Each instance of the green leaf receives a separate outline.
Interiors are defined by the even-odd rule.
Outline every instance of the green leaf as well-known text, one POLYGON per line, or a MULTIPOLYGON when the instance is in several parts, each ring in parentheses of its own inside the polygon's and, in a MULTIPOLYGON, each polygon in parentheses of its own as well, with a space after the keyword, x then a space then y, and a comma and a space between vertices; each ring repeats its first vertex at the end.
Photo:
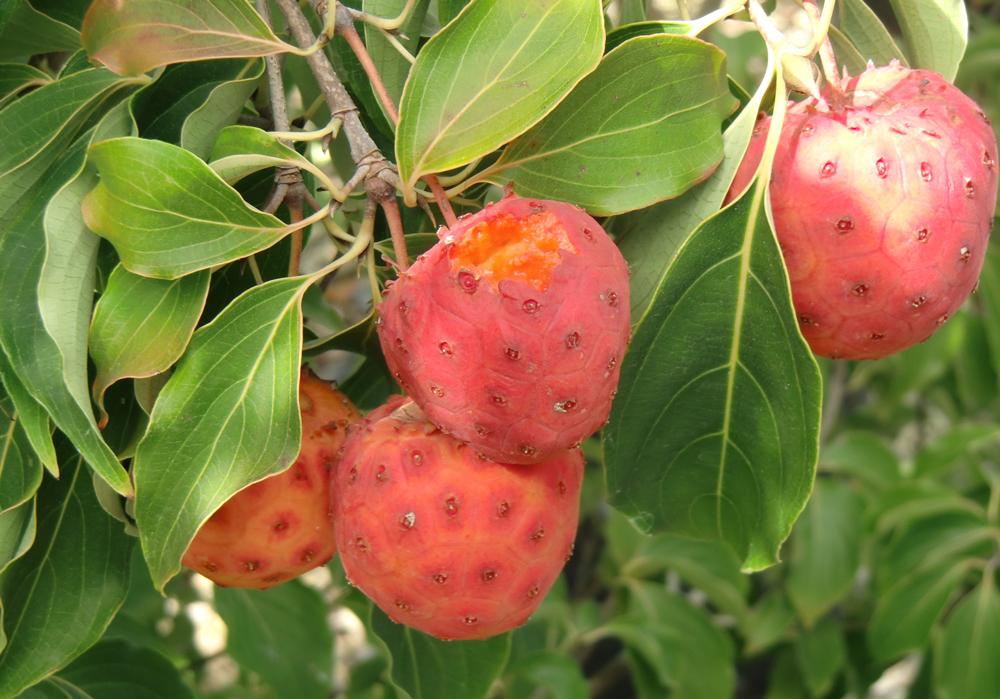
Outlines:
POLYGON ((34 494, 41 482, 43 471, 41 463, 35 454, 20 424, 19 416, 11 399, 0 388, 0 514, 25 502, 34 494))
POLYGON ((258 60, 247 62, 234 79, 221 82, 213 87, 206 95, 203 102, 190 112, 184 120, 180 136, 180 145, 203 159, 210 153, 213 144, 222 128, 236 122, 246 102, 254 92, 264 71, 264 61, 258 60))
POLYGON ((815 471, 821 402, 821 379, 815 360, 800 334, 792 306, 786 273, 763 207, 764 188, 761 183, 697 229, 670 266, 647 313, 640 322, 623 363, 619 391, 603 438, 608 487, 612 504, 633 516, 643 517, 656 530, 726 541, 734 548, 745 570, 759 570, 778 562, 778 551, 809 496, 815 471))
POLYGON ((60 51, 71 51, 79 47, 80 37, 79 32, 72 27, 39 11, 27 0, 6 0, 0 11, 0 61, 23 58, 36 54, 60 51))
POLYGON ((305 699, 323 699, 330 695, 332 679, 330 675, 333 640, 327 621, 327 607, 318 593, 295 580, 266 591, 216 588, 215 606, 229 629, 227 652, 245 669, 259 674, 279 695, 305 699))
MULTIPOLYGON (((395 104, 399 104, 405 82, 411 65, 377 28, 367 22, 364 26, 364 36, 367 49, 389 95, 395 104)), ((423 23, 431 0, 417 0, 411 10, 407 20, 398 30, 397 40, 412 54, 416 52, 420 38, 420 29, 423 23)), ((389 17, 397 17, 406 4, 408 0, 364 0, 361 7, 364 11, 376 16, 389 17)), ((380 100, 376 100, 381 111, 389 118, 380 100)))
POLYGON ((244 257, 274 245, 291 230, 275 217, 250 207, 235 190, 228 185, 194 154, 179 147, 162 142, 127 137, 104 141, 91 147, 88 157, 100 172, 101 182, 83 201, 83 216, 89 228, 114 244, 124 266, 134 273, 157 278, 172 279, 244 257))
POLYGON ((793 648, 785 647, 778 651, 768 677, 768 689, 764 699, 806 699, 809 695, 804 683, 795 653, 793 648))
POLYGON ((153 650, 114 640, 99 643, 59 673, 57 679, 70 684, 96 699, 195 699, 194 693, 182 680, 179 672, 169 660, 153 650))
POLYGON ((600 60, 604 38, 600 0, 548 0, 544 2, 512 3, 501 0, 477 0, 466 7, 459 17, 426 43, 413 66, 402 96, 396 140, 397 163, 405 187, 412 187, 422 175, 458 167, 492 151, 531 127, 553 109, 600 60))
POLYGON ((669 535, 659 535, 652 537, 644 537, 631 559, 623 567, 622 574, 638 577, 658 573, 665 569, 674 570, 689 584, 705 593, 719 609, 738 618, 742 617, 747 611, 746 598, 749 586, 748 578, 740 572, 740 562, 729 547, 720 542, 702 541, 669 535))
POLYGON ((905 57, 876 13, 870 9, 864 0, 842 0, 839 6, 839 24, 844 33, 858 49, 865 60, 871 60, 878 65, 888 64, 892 60, 898 60, 904 65, 908 65, 905 57))
MULTIPOLYGON (((36 531, 36 502, 34 498, 30 498, 19 506, 0 512, 0 575, 12 563, 25 554, 35 541, 36 531)), ((0 652, 5 644, 5 637, 0 627, 0 652)))
POLYGON ((793 604, 806 627, 810 627, 849 592, 861 562, 861 550, 864 534, 864 500, 849 487, 835 480, 823 479, 818 481, 808 505, 796 528, 793 536, 786 589, 793 604))
POLYGON ((820 465, 821 469, 853 476, 873 485, 883 487, 889 486, 899 481, 901 477, 901 469, 898 457, 877 433, 859 430, 841 433, 831 442, 823 446, 820 456, 820 465))
POLYGON ((610 215, 644 207, 677 196, 712 175, 723 156, 721 125, 737 103, 729 91, 725 71, 725 55, 719 48, 695 38, 664 35, 637 37, 616 48, 542 121, 509 145, 498 161, 478 176, 500 184, 513 181, 519 194, 575 202, 597 215, 610 215))
POLYGON ((630 39, 640 36, 645 36, 659 34, 682 35, 688 34, 692 28, 692 23, 684 21, 637 21, 618 26, 607 33, 605 45, 605 53, 608 53, 630 39))
POLYGON ((3 598, 6 609, 4 623, 9 643, 0 658, 0 696, 12 696, 38 682, 82 653, 99 639, 124 600, 128 586, 128 562, 133 540, 123 533, 119 525, 105 514, 97 502, 90 479, 81 458, 72 459, 59 480, 47 479, 39 492, 37 543, 4 574, 3 581, 3 598))
POLYGON ((29 88, 42 86, 51 82, 50 76, 42 71, 30 65, 18 63, 0 63, 0 106, 29 88))
POLYGON ((618 237, 619 246, 630 267, 630 293, 632 317, 635 323, 644 314, 666 270, 682 245, 701 223, 720 208, 751 137, 764 93, 760 88, 723 133, 724 158, 721 164, 709 179, 675 200, 668 201, 612 219, 611 229, 618 237))
POLYGON ((320 182, 327 183, 329 189, 332 185, 328 175, 308 159, 290 147, 283 144, 273 135, 258 128, 240 125, 231 125, 221 130, 211 151, 210 166, 226 183, 232 184, 256 172, 269 168, 293 166, 310 173, 320 182))
POLYGON ((994 369, 1000 374, 1000 241, 994 240, 988 247, 980 282, 979 293, 982 299, 983 305, 987 311, 983 315, 984 324, 988 342, 990 346, 993 365, 994 369))
POLYGON ((391 675, 393 684, 409 699, 436 699, 440 697, 461 697, 465 699, 483 699, 506 665, 510 653, 511 637, 509 633, 481 641, 443 642, 405 626, 393 623, 386 615, 373 606, 370 621, 374 634, 391 658, 391 675))
POLYGON ((905 583, 890 589, 879 598, 867 632, 869 648, 877 659, 889 661, 908 651, 920 648, 927 644, 932 628, 968 571, 968 567, 961 562, 927 569, 906 579, 905 583))
POLYGON ((207 271, 199 272, 172 281, 153 279, 134 275, 119 264, 111 273, 104 292, 95 306, 89 337, 90 352, 97 369, 93 390, 95 400, 104 411, 104 393, 110 385, 123 378, 149 377, 163 372, 179 359, 188 343, 203 309, 208 292, 210 275, 207 271))
POLYGON ((46 468, 54 477, 58 477, 59 470, 55 450, 52 439, 52 430, 49 417, 44 408, 34 399, 14 372, 5 353, 0 348, 0 379, 18 415, 18 421, 35 454, 46 468))
POLYGON ((966 313, 959 316, 965 326, 963 351, 958 354, 953 368, 958 395, 966 415, 974 415, 985 409, 994 401, 998 393, 997 373, 993 364, 984 319, 977 315, 966 313))
POLYGON ((621 5, 621 13, 620 20, 623 24, 641 22, 646 19, 646 0, 622 0, 621 5))
POLYGON ((17 699, 95 699, 84 691, 54 675, 19 695, 17 699))
POLYGON ((453 20, 469 2, 469 0, 437 0, 437 10, 440 23, 443 26, 447 24, 453 20))
POLYGON ((139 134, 144 138, 161 140, 181 146, 206 159, 218 134, 223 127, 235 122, 244 104, 257 85, 263 71, 263 61, 231 59, 179 64, 166 68, 156 81, 142 90, 133 100, 133 109, 139 128, 139 134))
POLYGON ((837 622, 829 618, 823 620, 812 629, 804 632, 799 638, 795 646, 797 659, 801 675, 812 696, 821 698, 831 689, 834 681, 846 664, 846 648, 842 630, 837 622))
MULTIPOLYGON (((708 614, 677 595, 670 593, 660 583, 632 583, 629 587, 629 608, 622 622, 634 626, 648 640, 634 647, 656 671, 661 683, 671 690, 669 695, 691 699, 731 699, 734 689, 733 648, 728 636, 713 624, 708 614)), ((621 639, 628 645, 638 637, 633 635, 621 639)))
POLYGON ((964 0, 889 0, 899 23, 911 65, 916 68, 924 68, 936 71, 950 81, 954 80, 967 45, 968 21, 964 0))
POLYGON ((851 40, 839 29, 832 24, 829 29, 828 36, 830 40, 839 64, 847 69, 851 74, 856 75, 864 71, 867 67, 867 61, 851 40))
POLYGON ((124 3, 117 0, 95 0, 88 10, 82 29, 82 44, 93 60, 100 62, 116 73, 136 75, 170 63, 221 58, 258 57, 297 50, 276 37, 269 27, 246 0, 217 0, 207 3, 197 0, 134 0, 124 3))
POLYGON ((213 321, 196 332, 188 350, 157 399, 146 434, 138 446, 133 463, 136 491, 135 512, 145 556, 157 590, 180 570, 180 558, 202 523, 238 489, 288 467, 298 453, 301 431, 297 394, 302 331, 301 298, 309 281, 308 277, 274 280, 241 294, 213 321))
POLYGON ((936 641, 934 659, 934 682, 939 699, 991 699, 1000 696, 1000 665, 996 661, 996 652, 1000 645, 1000 599, 991 569, 975 591, 971 593, 953 610, 942 633, 936 641))
POLYGON ((795 623, 795 613, 780 590, 772 589, 751 609, 741 626, 746 640, 745 651, 746 655, 753 655, 767 649, 787 637, 795 623))
POLYGON ((530 682, 532 686, 543 688, 551 699, 588 699, 590 695, 589 688, 579 664, 571 658, 554 651, 536 651, 510 669, 511 674, 530 682))
MULTIPOLYGON (((70 439, 95 471, 121 494, 129 493, 132 487, 124 470, 97 432, 86 384, 86 326, 90 311, 96 245, 93 236, 83 227, 78 214, 79 187, 90 175, 82 174, 84 149, 90 137, 85 137, 67 151, 55 147, 59 161, 47 172, 37 173, 41 180, 3 219, 3 233, 0 237, 0 296, 6 300, 5 312, 0 318, 0 342, 13 370, 35 400, 45 407, 55 423, 70 439)), ((50 87, 57 87, 84 74, 77 74, 29 95, 0 113, 0 124, 6 115, 50 87)), ((10 178, 17 179, 16 171, 0 179, 0 190, 4 189, 10 178)), ((74 120, 68 117, 54 126, 58 131, 74 120)), ((35 434, 36 444, 44 438, 42 434, 35 434)))
POLYGON ((904 528, 921 519, 943 513, 971 514, 980 519, 985 516, 982 506, 961 496, 952 487, 925 480, 913 481, 908 480, 900 483, 879 496, 878 507, 877 529, 880 534, 889 532, 897 528, 904 528))
POLYGON ((868 631, 869 646, 878 659, 887 660, 926 644, 934 624, 970 567, 977 559, 984 560, 993 554, 994 530, 984 524, 980 516, 966 512, 948 512, 927 517, 911 525, 898 536, 879 558, 875 574, 877 602, 868 631))
POLYGON ((995 424, 985 424, 963 423, 956 426, 921 449, 916 456, 914 469, 917 476, 937 476, 945 472, 957 461, 974 453, 981 448, 994 445, 1000 440, 1000 427, 995 424))
POLYGON ((91 69, 51 82, 21 98, 0 112, 0 142, 7 144, 0 154, 0 221, 9 215, 23 198, 31 195, 43 176, 64 157, 67 148, 111 93, 123 86, 121 79, 109 72, 101 69, 91 69))

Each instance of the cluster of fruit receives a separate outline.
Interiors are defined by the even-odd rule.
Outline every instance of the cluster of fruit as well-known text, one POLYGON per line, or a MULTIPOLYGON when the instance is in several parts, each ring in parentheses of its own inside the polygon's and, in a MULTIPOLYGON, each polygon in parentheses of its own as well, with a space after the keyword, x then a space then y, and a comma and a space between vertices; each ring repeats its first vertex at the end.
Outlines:
POLYGON ((598 223, 578 207, 559 202, 531 200, 510 195, 439 234, 440 241, 388 287, 379 310, 379 335, 388 366, 409 397, 395 396, 344 432, 357 413, 330 388, 320 397, 316 378, 302 376, 303 445, 297 462, 287 471, 240 492, 206 523, 188 550, 184 563, 222 584, 265 587, 284 580, 329 559, 335 539, 347 577, 393 619, 443 639, 486 638, 523 624, 544 598, 571 553, 576 532, 584 463, 580 443, 607 421, 630 331, 628 269, 619 251, 598 223), (266 499, 268 489, 286 489, 284 497, 266 499))
MULTIPOLYGON (((342 395, 306 372, 299 386, 304 435, 300 455, 289 470, 239 492, 203 526, 183 562, 220 584, 264 588, 294 577, 340 553, 345 572, 389 617, 443 639, 484 638, 518 626, 536 609, 572 552, 584 466, 579 444, 607 421, 630 331, 628 270, 620 252, 597 222, 576 206, 510 196, 440 233, 438 243, 388 287, 379 310, 379 337, 388 366, 409 397, 396 396, 363 419, 342 395)), ((878 358, 924 340, 958 308, 974 287, 982 268, 996 200, 997 146, 990 124, 972 101, 937 74, 890 65, 826 86, 822 98, 790 104, 776 152, 769 199, 803 334, 817 354, 838 358, 878 358)), ((729 194, 730 202, 752 181, 764 149, 769 118, 762 116, 729 194)))

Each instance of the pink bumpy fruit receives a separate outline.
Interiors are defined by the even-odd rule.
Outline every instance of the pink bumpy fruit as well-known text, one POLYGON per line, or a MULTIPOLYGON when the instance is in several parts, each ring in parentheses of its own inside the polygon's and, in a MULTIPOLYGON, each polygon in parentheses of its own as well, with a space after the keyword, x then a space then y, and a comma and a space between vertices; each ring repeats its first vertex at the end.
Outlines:
MULTIPOLYGON (((997 141, 986 116, 975 103, 936 73, 893 65, 868 70, 844 81, 842 99, 826 88, 823 100, 809 99, 789 106, 771 178, 771 201, 775 231, 787 265, 800 326, 814 353, 834 358, 873 359, 889 355, 926 339, 955 312, 975 287, 983 264, 996 201, 997 181, 997 141)), ((730 189, 730 201, 750 183, 763 152, 769 120, 764 116, 755 129, 749 149, 730 189)))
POLYGON ((543 599, 571 553, 578 520, 583 461, 580 449, 562 450, 537 467, 510 466, 480 459, 469 446, 441 432, 428 422, 415 404, 398 396, 352 429, 332 487, 333 511, 338 548, 347 578, 394 620, 444 640, 479 639, 499 634, 525 623, 543 599))
POLYGON ((348 425, 361 417, 346 397, 309 372, 303 372, 300 379, 299 398, 302 420, 302 442, 298 458, 287 470, 251 485, 237 493, 208 519, 191 543, 183 558, 183 564, 223 586, 264 589, 286 581, 327 562, 336 552, 329 507, 329 489, 332 472, 346 437, 348 425))
POLYGON ((379 340, 395 378, 436 426, 463 441, 488 458, 504 463, 537 463, 582 441, 606 422, 619 376, 619 366, 629 338, 629 288, 627 264, 602 227, 581 209, 565 203, 508 197, 438 233, 441 240, 388 288, 380 310, 379 340))

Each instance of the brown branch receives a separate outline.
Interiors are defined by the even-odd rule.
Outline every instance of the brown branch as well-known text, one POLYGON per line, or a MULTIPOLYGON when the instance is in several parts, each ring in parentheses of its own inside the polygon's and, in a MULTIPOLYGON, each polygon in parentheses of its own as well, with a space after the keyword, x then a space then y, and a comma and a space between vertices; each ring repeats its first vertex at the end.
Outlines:
MULTIPOLYGON (((377 202, 394 196, 399 180, 395 167, 382 154, 362 124, 358 109, 323 51, 316 51, 306 56, 306 60, 331 111, 331 116, 340 116, 342 120, 342 131, 347 139, 352 158, 358 166, 366 166, 365 189, 377 202)), ((299 7, 297 0, 275 0, 286 18, 291 33, 300 47, 306 48, 314 43, 315 37, 307 19, 299 7)))
MULTIPOLYGON (((354 25, 354 17, 344 5, 338 4, 336 8, 336 29, 348 44, 359 61, 369 80, 375 93, 394 125, 398 125, 399 117, 397 106, 389 94, 373 61, 354 25)), ((446 194, 435 175, 425 175, 423 178, 430 188, 449 228, 457 223, 457 219, 446 194)))
POLYGON ((381 203, 382 208, 387 220, 393 245, 396 265, 400 272, 405 272, 409 266, 409 261, 403 226, 398 205, 395 198, 383 200, 381 203))

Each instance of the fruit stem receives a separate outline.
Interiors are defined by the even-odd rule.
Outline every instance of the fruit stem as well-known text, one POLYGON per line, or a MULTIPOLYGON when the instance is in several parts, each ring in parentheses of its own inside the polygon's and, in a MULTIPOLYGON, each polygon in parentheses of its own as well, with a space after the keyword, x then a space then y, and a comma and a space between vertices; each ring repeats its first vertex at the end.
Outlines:
MULTIPOLYGON (((842 102, 843 92, 841 85, 837 59, 831 42, 829 38, 829 30, 830 24, 829 20, 824 22, 825 15, 821 13, 816 0, 804 0, 804 8, 816 30, 812 42, 819 42, 819 56, 824 78, 838 105, 842 102)), ((826 4, 823 9, 826 10, 826 5, 833 6, 835 0, 826 0, 826 4)))
POLYGON ((359 61, 384 109, 394 125, 398 124, 399 118, 398 110, 383 81, 367 49, 354 26, 353 19, 342 4, 337 6, 337 26, 341 34, 359 61))
POLYGON ((382 208, 387 220, 393 245, 396 266, 400 272, 405 272, 409 266, 409 261, 403 226, 398 205, 394 197, 380 202, 382 208))
MULTIPOLYGON (((291 233, 288 275, 291 277, 298 276, 303 243, 302 228, 298 228, 291 233)), ((292 196, 291 191, 285 200, 286 206, 288 207, 291 224, 300 223, 303 219, 303 198, 300 193, 292 196)))
POLYGON ((423 178, 428 185, 443 216, 448 227, 454 226, 457 222, 457 218, 446 193, 435 175, 425 175, 423 178))

